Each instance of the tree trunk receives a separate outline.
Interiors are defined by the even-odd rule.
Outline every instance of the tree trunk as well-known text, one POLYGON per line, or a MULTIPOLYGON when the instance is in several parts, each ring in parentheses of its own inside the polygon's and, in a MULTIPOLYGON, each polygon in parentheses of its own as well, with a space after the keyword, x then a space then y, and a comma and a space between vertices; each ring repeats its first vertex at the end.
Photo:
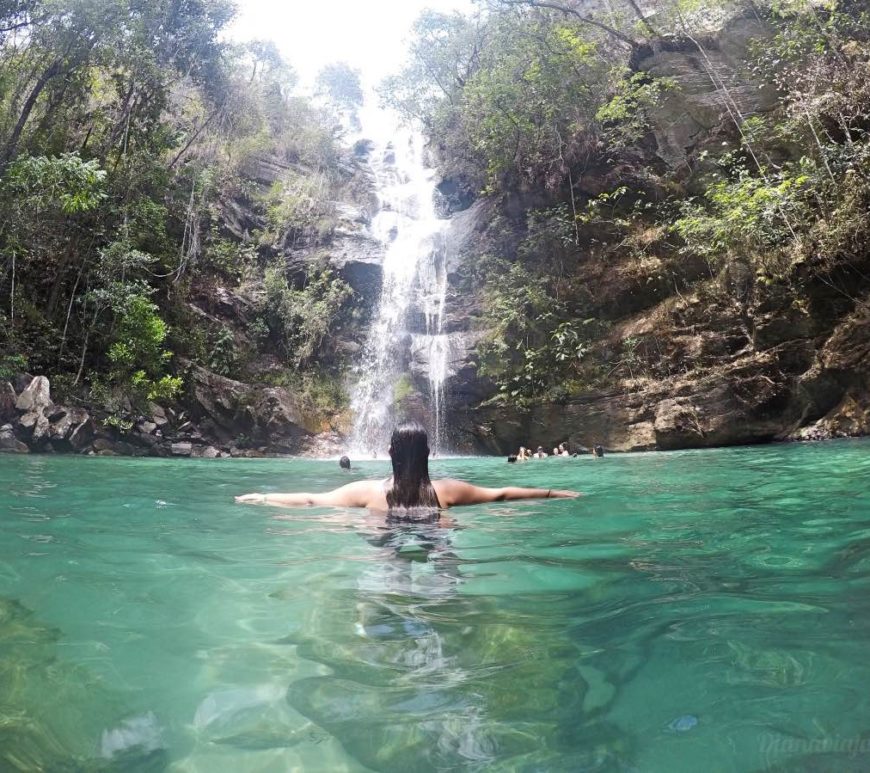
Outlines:
POLYGON ((593 26, 626 45, 633 50, 638 48, 639 43, 610 26, 582 14, 574 8, 555 2, 550 2, 546 0, 498 0, 502 5, 511 6, 527 6, 555 10, 567 15, 572 16, 585 25, 593 26))
POLYGON ((36 102, 50 80, 58 75, 61 71, 61 60, 56 59, 41 75, 28 96, 23 106, 17 122, 8 141, 0 157, 0 171, 3 171, 14 158, 21 135, 36 102))
POLYGON ((641 24, 645 27, 652 37, 657 38, 661 36, 656 29, 652 27, 635 0, 627 0, 628 4, 630 5, 641 24))

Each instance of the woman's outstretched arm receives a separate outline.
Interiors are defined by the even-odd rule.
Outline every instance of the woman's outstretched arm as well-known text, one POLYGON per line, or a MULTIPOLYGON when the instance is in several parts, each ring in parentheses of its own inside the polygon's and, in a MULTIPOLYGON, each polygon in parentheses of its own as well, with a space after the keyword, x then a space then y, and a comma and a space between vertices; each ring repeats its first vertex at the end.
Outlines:
POLYGON ((500 501, 542 498, 574 498, 581 496, 579 492, 564 490, 512 487, 496 488, 481 487, 459 480, 447 479, 434 482, 437 494, 442 505, 447 506, 467 505, 500 501))
POLYGON ((371 503, 373 487, 371 481, 357 481, 325 493, 277 493, 263 494, 257 493, 247 494, 235 497, 235 502, 243 504, 261 504, 285 507, 314 506, 367 507, 371 503))

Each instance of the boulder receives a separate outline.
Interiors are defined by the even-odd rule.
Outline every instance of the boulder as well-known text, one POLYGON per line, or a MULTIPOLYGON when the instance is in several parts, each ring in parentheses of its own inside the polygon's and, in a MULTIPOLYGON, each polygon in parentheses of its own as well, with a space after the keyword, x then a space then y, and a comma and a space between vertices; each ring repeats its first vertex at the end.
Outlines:
POLYGON ((173 456, 192 456, 193 447, 190 442, 179 442, 171 444, 171 452, 173 456))
POLYGON ((211 459, 221 457, 221 452, 213 446, 194 446, 191 455, 194 458, 200 458, 211 459))
POLYGON ((159 438, 153 435, 147 434, 140 432, 134 432, 127 435, 130 442, 137 447, 149 449, 160 442, 159 438))
POLYGON ((42 411, 34 411, 26 413, 19 419, 18 424, 23 438, 33 443, 38 443, 47 438, 50 425, 48 418, 42 411))
POLYGON ((81 452, 90 444, 94 437, 95 431, 95 426, 93 421, 87 414, 86 417, 78 426, 74 427, 67 438, 67 441, 73 450, 81 452))
POLYGON ((24 454, 29 453, 29 449, 27 445, 18 439, 15 435, 11 424, 5 424, 0 429, 0 453, 13 453, 24 454))
POLYGON ((241 449, 234 447, 230 451, 230 455, 235 458, 265 458, 265 453, 259 449, 241 449))
POLYGON ((16 401, 16 408, 20 413, 44 412, 52 408, 52 403, 50 395, 50 387, 49 380, 43 376, 37 376, 31 380, 30 384, 26 388, 18 397, 16 401))
POLYGON ((17 397, 14 389, 11 383, 7 382, 0 382, 0 422, 7 422, 13 420, 17 415, 16 407, 17 397))
POLYGON ((694 438, 702 446, 706 434, 703 424, 704 420, 697 406, 684 399, 666 399, 659 403, 656 412, 653 428, 659 447, 664 449, 681 447, 692 444, 687 439, 694 438))
POLYGON ((140 432, 147 435, 151 435, 155 432, 157 428, 157 424, 155 422, 144 420, 146 421, 140 421, 137 427, 140 432))
POLYGON ((228 444, 242 434, 257 444, 287 452, 293 452, 301 447, 303 439, 312 433, 305 425, 309 417, 291 394, 282 387, 266 387, 239 382, 218 375, 195 365, 189 371, 193 397, 192 418, 200 426, 208 425, 221 442, 228 444))
POLYGON ((13 377, 11 382, 17 395, 18 394, 22 393, 32 381, 34 377, 28 373, 16 373, 13 377))
POLYGON ((70 436, 76 428, 90 419, 89 414, 82 408, 72 407, 74 408, 65 408, 59 411, 55 411, 49 418, 51 424, 48 431, 49 437, 53 443, 56 441, 68 441, 70 436))
POLYGON ((308 439, 304 445, 303 455, 317 458, 334 457, 343 455, 347 448, 347 440, 345 436, 337 432, 331 431, 327 431, 318 434, 308 439))
POLYGON ((150 403, 149 408, 151 415, 151 423, 154 423, 156 427, 161 428, 170 423, 164 408, 155 403, 150 403))

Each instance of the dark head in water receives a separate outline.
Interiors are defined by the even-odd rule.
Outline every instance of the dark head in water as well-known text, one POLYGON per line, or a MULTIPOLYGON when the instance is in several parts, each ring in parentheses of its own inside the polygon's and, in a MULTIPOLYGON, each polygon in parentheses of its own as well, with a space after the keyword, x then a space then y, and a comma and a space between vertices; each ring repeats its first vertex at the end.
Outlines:
POLYGON ((593 449, 594 455, 599 458, 604 456, 605 451, 602 445, 595 445, 593 449))
POLYGON ((517 455, 509 455, 507 458, 508 463, 516 463, 518 458, 517 455))
POLYGON ((429 450, 427 433, 420 424, 414 422, 401 425, 393 431, 389 450, 393 471, 392 487, 386 493, 387 503, 390 509, 421 508, 438 508, 439 503, 429 476, 428 465, 429 450))
POLYGON ((344 455, 339 459, 339 464, 342 469, 348 470, 351 468, 351 464, 350 460, 348 456, 344 455))

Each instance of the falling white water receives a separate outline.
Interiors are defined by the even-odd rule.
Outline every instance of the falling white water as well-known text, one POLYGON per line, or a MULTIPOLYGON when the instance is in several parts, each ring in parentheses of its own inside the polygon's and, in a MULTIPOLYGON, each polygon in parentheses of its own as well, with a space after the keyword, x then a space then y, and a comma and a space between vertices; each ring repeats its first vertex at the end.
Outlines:
POLYGON ((428 418, 432 450, 443 453, 445 384, 449 361, 449 338, 442 332, 447 285, 444 261, 444 233, 448 221, 437 217, 434 204, 435 172, 424 164, 424 140, 419 133, 395 127, 384 112, 365 111, 361 113, 363 136, 373 143, 369 158, 380 208, 370 225, 372 235, 384 244, 382 293, 358 367, 358 381, 352 392, 353 429, 350 449, 359 454, 383 454, 388 447, 389 435, 396 422, 411 418, 428 418), (429 394, 411 408, 407 402, 415 387, 411 372, 412 358, 427 371, 429 394), (426 323, 421 332, 419 321, 426 323))

